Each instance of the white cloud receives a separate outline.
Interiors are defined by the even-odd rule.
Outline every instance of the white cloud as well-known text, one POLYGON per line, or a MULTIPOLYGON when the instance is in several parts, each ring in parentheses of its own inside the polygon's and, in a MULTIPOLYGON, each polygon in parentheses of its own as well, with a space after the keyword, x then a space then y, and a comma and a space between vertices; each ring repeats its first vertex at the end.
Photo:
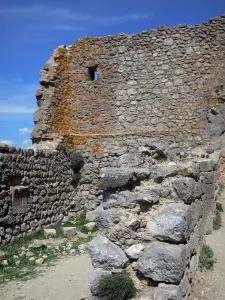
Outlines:
POLYGON ((24 145, 28 144, 30 141, 31 140, 25 140, 21 143, 24 145))
POLYGON ((26 128, 20 128, 19 131, 20 136, 21 135, 25 135, 30 133, 31 131, 31 130, 25 127, 26 128))
POLYGON ((14 142, 9 140, 1 140, 0 138, 0 143, 6 144, 11 146, 14 145, 14 142))

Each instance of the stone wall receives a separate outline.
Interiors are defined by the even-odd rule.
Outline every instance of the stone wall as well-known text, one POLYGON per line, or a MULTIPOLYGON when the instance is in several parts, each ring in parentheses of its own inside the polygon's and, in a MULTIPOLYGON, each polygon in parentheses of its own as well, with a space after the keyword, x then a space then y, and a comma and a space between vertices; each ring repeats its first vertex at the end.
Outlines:
POLYGON ((213 136, 223 134, 217 127, 224 123, 224 98, 217 93, 224 84, 225 31, 224 33, 225 15, 210 20, 206 23, 191 26, 181 25, 169 28, 161 26, 156 30, 149 30, 133 35, 119 34, 114 36, 98 37, 87 37, 80 39, 72 46, 61 46, 55 50, 41 72, 40 79, 40 87, 37 92, 38 109, 34 115, 35 127, 32 133, 33 143, 54 140, 59 137, 72 148, 81 149, 90 154, 114 153, 115 149, 125 147, 129 148, 130 141, 139 141, 140 147, 145 139, 149 143, 156 138, 164 143, 171 144, 175 143, 184 148, 205 142, 213 136), (217 112, 212 110, 217 103, 222 107, 222 114, 216 117, 217 112), (92 80, 90 73, 94 70, 98 71, 98 80, 92 80))
MULTIPOLYGON (((216 197, 219 187, 221 172, 220 166, 224 159, 218 151, 210 155, 203 152, 193 153, 189 156, 174 162, 165 158, 160 162, 156 163, 150 168, 125 167, 121 168, 106 168, 101 171, 101 184, 104 189, 102 202, 97 211, 100 233, 90 244, 91 257, 93 265, 96 269, 89 276, 92 295, 91 299, 100 300, 98 286, 98 282, 103 276, 125 270, 130 274, 140 295, 145 295, 154 300, 181 300, 188 299, 192 281, 197 268, 201 246, 204 239, 204 234, 212 230, 212 223, 216 197)), ((142 152, 150 156, 149 149, 145 148, 142 152)))
POLYGON ((64 215, 67 215, 73 206, 74 200, 74 188, 71 184, 71 180, 73 172, 70 167, 70 160, 61 152, 56 152, 39 151, 35 152, 32 149, 24 150, 4 145, 0 145, 0 242, 5 243, 10 241, 17 237, 22 236, 27 233, 48 225, 53 224, 62 219, 64 215))

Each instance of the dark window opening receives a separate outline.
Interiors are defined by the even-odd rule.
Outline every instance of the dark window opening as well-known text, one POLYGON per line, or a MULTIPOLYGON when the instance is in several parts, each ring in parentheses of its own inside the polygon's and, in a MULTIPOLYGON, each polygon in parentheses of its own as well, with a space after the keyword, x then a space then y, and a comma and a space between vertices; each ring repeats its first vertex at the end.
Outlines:
POLYGON ((97 67, 90 67, 89 69, 88 67, 90 77, 92 81, 98 80, 98 76, 97 67))

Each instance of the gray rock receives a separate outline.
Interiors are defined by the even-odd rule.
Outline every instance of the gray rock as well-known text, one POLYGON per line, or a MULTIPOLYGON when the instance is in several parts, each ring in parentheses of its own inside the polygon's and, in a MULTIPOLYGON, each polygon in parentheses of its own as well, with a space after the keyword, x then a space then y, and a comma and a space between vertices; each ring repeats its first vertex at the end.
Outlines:
POLYGON ((123 167, 125 168, 106 168, 101 170, 100 175, 100 185, 102 189, 115 188, 127 186, 133 186, 137 181, 142 180, 146 178, 150 175, 150 170, 145 168, 141 169, 135 168, 127 168, 123 167))
POLYGON ((103 196, 103 202, 102 204, 104 209, 116 208, 117 207, 130 208, 134 208, 136 205, 137 197, 136 193, 135 193, 128 191, 123 191, 112 194, 108 194, 106 192, 103 196))
POLYGON ((89 247, 91 255, 92 263, 94 267, 102 267, 106 269, 110 269, 114 268, 116 269, 125 267, 128 261, 128 259, 122 249, 120 248, 105 237, 99 235, 93 239, 89 244, 89 247))
POLYGON ((90 222, 84 225, 84 226, 87 230, 88 232, 92 232, 96 226, 97 225, 96 222, 90 222))
POLYGON ((132 246, 127 249, 126 252, 127 256, 131 259, 136 260, 140 257, 143 252, 145 248, 145 245, 141 244, 136 244, 132 246))
POLYGON ((213 160, 209 159, 211 160, 207 159, 209 160, 203 160, 199 161, 199 166, 200 172, 208 172, 213 171, 213 167, 214 163, 213 165, 213 160))
POLYGON ((160 243, 154 242, 147 248, 137 262, 137 268, 145 277, 153 279, 155 281, 161 282, 176 283, 180 282, 184 273, 186 265, 186 246, 182 245, 173 245, 164 243, 160 243))
POLYGON ((92 270, 94 271, 90 272, 88 276, 89 280, 89 284, 90 290, 93 296, 98 296, 99 292, 99 283, 102 278, 103 277, 111 274, 111 272, 110 271, 100 270, 92 270))
POLYGON ((147 227, 152 236, 162 241, 179 242, 186 242, 189 237, 190 233, 188 221, 188 215, 189 211, 188 210, 189 206, 184 204, 174 204, 170 206, 170 207, 159 213, 148 217, 147 227))
POLYGON ((184 203, 189 204, 193 202, 199 195, 198 194, 197 184, 195 180, 193 178, 185 177, 181 177, 183 178, 178 178, 175 180, 174 180, 172 184, 175 191, 179 199, 181 199, 184 203))
POLYGON ((86 221, 92 222, 97 220, 99 213, 99 212, 103 211, 103 208, 104 207, 100 206, 95 209, 95 210, 87 212, 86 215, 86 221))
POLYGON ((153 289, 153 299, 156 300, 182 300, 182 293, 179 285, 170 285, 162 283, 160 283, 157 287, 153 289))
POLYGON ((136 201, 140 203, 140 202, 144 202, 150 204, 154 204, 158 203, 158 202, 160 198, 161 190, 163 189, 159 188, 148 188, 150 189, 139 190, 135 192, 136 196, 136 201))
POLYGON ((117 210, 110 209, 108 210, 104 210, 100 212, 99 211, 98 218, 98 225, 100 230, 104 229, 108 229, 114 226, 119 223, 123 214, 123 213, 117 210))
POLYGON ((137 203, 152 205, 158 203, 162 189, 160 188, 151 188, 147 189, 130 191, 123 191, 112 194, 105 192, 103 198, 103 204, 104 209, 114 208, 118 207, 129 208, 133 208, 135 207, 137 203))
POLYGON ((207 144, 206 150, 205 148, 206 153, 210 154, 214 153, 215 150, 213 145, 209 144, 208 146, 207 144))
POLYGON ((128 213, 125 215, 124 213, 124 216, 121 216, 121 220, 124 224, 127 227, 135 231, 140 227, 141 219, 135 214, 128 213))
POLYGON ((171 177, 173 177, 177 175, 179 170, 179 167, 175 164, 173 165, 172 163, 171 165, 167 164, 162 164, 154 166, 153 170, 151 174, 151 178, 155 178, 153 179, 157 182, 160 182, 166 178, 171 177))

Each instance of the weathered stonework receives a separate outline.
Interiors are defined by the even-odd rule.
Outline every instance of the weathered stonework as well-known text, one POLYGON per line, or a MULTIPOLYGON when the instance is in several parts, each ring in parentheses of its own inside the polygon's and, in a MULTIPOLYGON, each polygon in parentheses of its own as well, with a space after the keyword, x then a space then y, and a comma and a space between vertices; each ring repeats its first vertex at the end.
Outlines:
POLYGON ((224 147, 225 117, 225 15, 199 25, 191 26, 182 25, 169 28, 162 26, 155 30, 148 30, 136 35, 120 35, 103 37, 88 37, 78 40, 73 46, 61 46, 55 50, 40 74, 40 86, 37 92, 38 109, 34 116, 35 127, 32 132, 33 148, 24 150, 0 144, 0 243, 6 243, 35 230, 54 224, 70 214, 86 213, 86 218, 90 221, 98 220, 100 235, 90 243, 91 258, 96 269, 89 277, 93 299, 98 299, 98 282, 102 276, 126 269, 134 281, 137 292, 146 289, 153 300, 186 300, 198 263, 200 248, 206 231, 211 230, 214 208, 222 171, 224 173, 225 152, 220 150, 224 147), (80 180, 75 186, 72 181, 73 173, 70 160, 65 147, 82 152, 84 159, 80 180), (98 71, 98 80, 93 80, 93 74, 98 71))
POLYGON ((36 143, 61 137, 70 148, 78 148, 90 154, 116 153, 119 148, 129 152, 131 148, 149 144, 153 141, 160 141, 175 148, 174 143, 182 147, 191 146, 205 142, 213 136, 220 136, 224 129, 224 119, 225 115, 224 102, 224 87, 225 19, 224 15, 199 25, 171 27, 161 27, 156 30, 148 30, 136 35, 129 35, 121 34, 113 36, 99 37, 87 37, 80 39, 71 46, 61 46, 55 50, 41 72, 40 81, 37 97, 39 107, 35 114, 35 127, 32 133, 33 142, 36 143), (90 68, 95 68, 98 73, 98 80, 91 81, 90 68))

